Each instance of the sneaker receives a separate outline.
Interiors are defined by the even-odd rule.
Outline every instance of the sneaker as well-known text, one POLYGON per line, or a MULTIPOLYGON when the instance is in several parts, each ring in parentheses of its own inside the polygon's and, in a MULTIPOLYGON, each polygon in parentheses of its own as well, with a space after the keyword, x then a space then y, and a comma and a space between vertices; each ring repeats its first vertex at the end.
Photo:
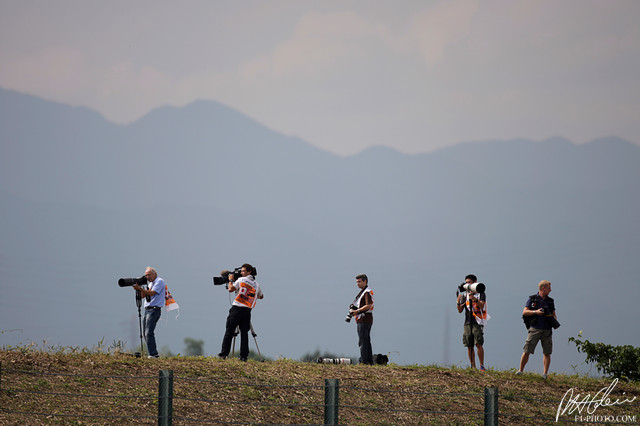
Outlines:
POLYGON ((485 365, 481 365, 480 367, 480 371, 486 371, 485 367, 483 366, 485 365))
POLYGON ((518 375, 522 375, 523 373, 523 371, 519 370, 514 374, 518 375))
POLYGON ((151 359, 155 359, 159 358, 159 355, 150 355, 146 358, 151 359))
POLYGON ((543 374, 542 376, 544 380, 545 378, 545 381, 548 377, 547 374, 543 374))
POLYGON ((248 360, 247 358, 242 358, 241 356, 240 361, 245 362, 249 361, 248 360))

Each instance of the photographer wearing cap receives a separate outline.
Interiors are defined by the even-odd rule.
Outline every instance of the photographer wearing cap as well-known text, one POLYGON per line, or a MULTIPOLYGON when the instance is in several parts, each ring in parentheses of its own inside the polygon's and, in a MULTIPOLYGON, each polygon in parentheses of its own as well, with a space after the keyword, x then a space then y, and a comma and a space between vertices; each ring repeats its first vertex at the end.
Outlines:
POLYGON ((247 361, 249 353, 249 342, 248 335, 251 325, 251 311, 258 299, 263 299, 263 294, 259 285, 255 278, 257 271, 252 265, 246 263, 242 265, 240 273, 241 277, 234 282, 234 275, 230 272, 228 276, 229 280, 228 292, 236 292, 236 296, 229 311, 226 323, 226 329, 222 344, 221 351, 218 356, 224 359, 228 356, 231 348, 231 344, 236 328, 239 328, 241 340, 240 349, 240 361, 247 361))
POLYGON ((133 288, 140 293, 140 296, 145 298, 144 306, 145 312, 143 323, 144 335, 147 347, 148 358, 157 358, 159 357, 156 345, 155 334, 154 334, 157 322, 160 318, 162 312, 162 308, 165 304, 165 283, 163 279, 158 276, 156 270, 151 267, 147 267, 145 271, 145 277, 148 282, 148 290, 137 284, 133 285, 133 288))
POLYGON ((370 335, 373 322, 373 318, 372 311, 374 306, 373 297, 373 291, 368 286, 368 277, 364 274, 360 274, 356 276, 356 285, 361 289, 350 308, 349 313, 351 316, 355 316, 359 341, 358 343, 360 350, 360 363, 373 365, 373 356, 370 335))
POLYGON ((529 355, 533 354, 539 340, 541 343, 543 354, 543 376, 546 380, 550 365, 552 349, 552 329, 560 326, 557 319, 554 300, 548 296, 551 291, 551 284, 548 280, 543 280, 538 284, 539 289, 538 293, 530 296, 525 305, 523 312, 523 318, 530 320, 528 323, 528 334, 523 349, 523 353, 521 357, 519 370, 515 374, 522 374, 529 359, 529 355))
MULTIPOLYGON (((484 371, 484 351, 483 346, 484 340, 483 327, 487 320, 486 305, 486 295, 483 291, 476 293, 468 289, 457 295, 457 309, 459 313, 464 311, 465 317, 463 336, 463 344, 468 350, 468 355, 471 367, 476 369, 474 346, 477 350, 478 358, 480 365, 480 370, 484 371)), ((470 274, 465 277, 465 282, 461 287, 469 287, 470 285, 477 284, 477 276, 470 274)), ((481 285, 484 289, 484 285, 480 284, 481 285)))

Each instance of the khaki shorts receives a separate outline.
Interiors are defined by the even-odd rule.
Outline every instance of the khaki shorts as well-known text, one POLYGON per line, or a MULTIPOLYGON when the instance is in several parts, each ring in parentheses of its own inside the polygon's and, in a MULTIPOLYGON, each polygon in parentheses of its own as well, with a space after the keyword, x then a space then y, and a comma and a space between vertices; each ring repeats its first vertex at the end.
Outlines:
POLYGON ((552 329, 538 329, 531 327, 529 330, 523 349, 523 351, 530 354, 534 354, 535 347, 537 346, 538 341, 541 341, 542 349, 544 354, 549 356, 552 352, 552 329))
POLYGON ((475 324, 469 325, 464 325, 463 338, 463 342, 464 346, 468 347, 472 347, 475 345, 483 345, 484 341, 483 330, 482 326, 475 324))

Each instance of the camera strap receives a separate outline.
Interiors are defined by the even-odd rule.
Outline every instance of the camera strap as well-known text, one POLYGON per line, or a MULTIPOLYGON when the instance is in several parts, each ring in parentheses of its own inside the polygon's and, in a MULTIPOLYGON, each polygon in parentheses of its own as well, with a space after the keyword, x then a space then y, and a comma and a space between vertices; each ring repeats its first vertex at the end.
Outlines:
POLYGON ((366 288, 360 290, 360 291, 355 298, 353 302, 354 306, 355 305, 359 304, 360 299, 362 295, 368 288, 368 286, 364 287, 366 288))

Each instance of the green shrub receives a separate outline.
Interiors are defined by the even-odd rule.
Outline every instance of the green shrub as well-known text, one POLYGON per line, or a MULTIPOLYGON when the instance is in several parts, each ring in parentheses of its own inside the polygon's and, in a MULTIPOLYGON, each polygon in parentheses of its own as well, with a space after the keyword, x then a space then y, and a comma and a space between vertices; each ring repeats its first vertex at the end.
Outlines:
MULTIPOLYGON (((640 381, 640 349, 630 345, 618 346, 614 346, 601 343, 593 343, 586 340, 582 341, 570 336, 568 340, 575 343, 578 351, 586 354, 586 363, 595 363, 598 371, 610 377, 633 381, 640 381)), ((580 333, 578 337, 582 337, 580 333)))

